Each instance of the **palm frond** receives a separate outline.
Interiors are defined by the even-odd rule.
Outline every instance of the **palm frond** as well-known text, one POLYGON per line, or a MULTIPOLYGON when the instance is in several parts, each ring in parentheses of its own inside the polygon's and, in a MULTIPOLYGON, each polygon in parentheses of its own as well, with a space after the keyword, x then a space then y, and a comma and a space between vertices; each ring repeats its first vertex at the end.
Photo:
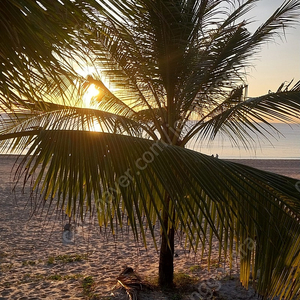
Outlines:
POLYGON ((1 71, 0 79, 4 87, 0 92, 4 97, 9 95, 15 89, 22 92, 29 98, 36 95, 34 90, 30 88, 37 82, 43 82, 46 74, 58 83, 57 73, 52 71, 54 70, 71 78, 70 68, 66 69, 62 68, 55 56, 61 54, 55 48, 55 44, 64 42, 64 40, 68 40, 68 31, 61 28, 62 20, 65 24, 66 28, 75 23, 75 21, 80 9, 74 3, 68 2, 64 6, 57 2, 49 5, 48 1, 40 1, 41 7, 37 2, 33 1, 24 5, 23 1, 14 0, 12 1, 3 1, 1 12, 1 71), (74 15, 65 14, 69 9, 76 11, 74 15), (49 19, 49 15, 56 17, 49 19), (55 29, 57 34, 53 35, 55 29), (31 47, 34 43, 35 48, 31 47))
POLYGON ((244 80, 243 70, 249 65, 254 54, 256 54, 262 44, 279 34, 279 31, 294 25, 297 19, 296 14, 300 8, 299 1, 287 1, 262 25, 252 35, 247 29, 247 25, 249 21, 243 20, 235 23, 244 13, 248 12, 256 1, 247 1, 235 9, 217 28, 212 28, 203 35, 201 47, 198 51, 203 58, 202 64, 200 63, 188 65, 189 75, 183 83, 183 90, 180 105, 179 105, 184 113, 192 107, 198 107, 203 108, 203 113, 205 114, 206 103, 218 103, 222 102, 220 95, 225 95, 233 89, 244 80))
POLYGON ((220 130, 232 138, 235 142, 240 139, 246 147, 247 141, 251 141, 251 135, 244 129, 250 129, 251 132, 259 134, 266 137, 270 132, 264 130, 260 123, 268 125, 270 129, 275 128, 270 124, 274 120, 287 123, 299 119, 300 111, 300 98, 299 81, 294 86, 288 89, 291 83, 286 86, 282 84, 275 93, 271 93, 255 98, 250 98, 245 100, 242 92, 243 86, 233 92, 225 101, 220 104, 202 119, 196 123, 185 137, 182 144, 184 144, 197 134, 203 139, 208 138, 213 139, 220 130))
POLYGON ((112 93, 105 85, 101 80, 100 78, 94 78, 91 76, 87 76, 87 81, 86 85, 87 87, 91 85, 92 84, 94 84, 99 91, 100 91, 99 94, 92 99, 93 103, 92 104, 97 108, 106 111, 110 111, 118 115, 122 115, 131 117, 135 115, 136 113, 134 109, 133 110, 134 104, 128 103, 130 104, 126 104, 126 102, 123 97, 123 101, 121 100, 112 93))
MULTIPOLYGON (((300 7, 300 1, 288 0, 262 25, 252 35, 247 29, 250 20, 241 20, 256 1, 144 0, 140 1, 106 0, 91 1, 45 0, 35 1, 5 0, 0 10, 1 47, 0 54, 0 151, 26 152, 15 176, 36 191, 43 206, 54 202, 72 218, 83 218, 85 211, 96 211, 99 224, 115 232, 116 227, 128 222, 136 239, 142 239, 147 248, 146 230, 150 230, 155 247, 157 243, 153 225, 159 223, 163 241, 175 230, 184 232, 187 247, 194 250, 207 247, 210 258, 213 237, 219 240, 219 252, 232 262, 234 251, 240 251, 241 265, 240 275, 243 285, 248 286, 251 266, 254 278, 260 269, 261 275, 255 284, 259 293, 265 297, 278 295, 289 300, 296 296, 300 288, 300 199, 297 180, 213 158, 174 145, 184 146, 195 134, 200 138, 213 137, 220 132, 225 132, 235 141, 240 139, 246 146, 250 136, 246 129, 263 134, 260 122, 269 125, 273 119, 286 122, 299 118, 300 81, 293 86, 281 85, 277 92, 248 100, 243 93, 244 68, 262 44, 296 21, 300 7), (77 107, 83 91, 93 82, 103 93, 93 100, 98 104, 94 109, 77 107), (101 68, 97 76, 84 79, 76 74, 74 64, 90 63, 101 68), (104 79, 109 79, 114 91, 107 89, 104 79), (95 122, 99 124, 100 132, 92 132, 95 122), (198 119, 193 125, 187 124, 195 115, 198 119), (248 247, 246 241, 251 241, 253 247, 248 247)), ((171 239, 164 243, 172 250, 171 239)))
MULTIPOLYGON (((131 102, 135 106, 135 110, 147 108, 151 110, 151 108, 156 107, 161 109, 164 101, 164 93, 158 83, 153 82, 160 77, 155 69, 155 64, 149 61, 149 57, 153 54, 153 50, 149 53, 140 53, 141 49, 146 49, 145 46, 147 39, 142 33, 143 40, 138 42, 136 40, 140 36, 136 28, 129 28, 117 26, 113 23, 106 22, 101 29, 100 35, 96 39, 97 46, 95 49, 96 58, 95 63, 99 64, 105 77, 109 78, 110 82, 115 85, 116 89, 122 89, 122 93, 114 92, 115 96, 123 102, 131 102), (144 66, 144 71, 141 70, 141 66, 144 66)), ((107 105, 114 109, 118 109, 120 103, 109 101, 107 105)), ((152 117, 153 121, 156 125, 156 129, 163 135, 158 122, 153 113, 152 117)), ((113 96, 110 100, 115 99, 113 96)))
MULTIPOLYGON (((261 276, 258 280, 257 289, 263 295, 284 294, 287 300, 292 298, 300 287, 298 268, 300 240, 293 237, 299 235, 300 203, 299 191, 295 187, 297 180, 220 160, 189 150, 159 142, 112 134, 80 131, 54 131, 42 130, 35 138, 18 171, 24 177, 26 183, 36 172, 36 180, 32 185, 41 192, 41 200, 44 204, 54 201, 72 217, 83 216, 85 210, 91 210, 96 206, 100 226, 105 226, 114 231, 115 225, 114 218, 121 227, 123 223, 122 214, 126 214, 136 239, 141 235, 146 244, 145 231, 149 227, 155 243, 155 236, 152 227, 157 220, 163 225, 161 213, 164 206, 164 191, 170 195, 171 206, 176 208, 177 216, 172 225, 186 234, 188 245, 196 250, 200 245, 211 247, 208 236, 213 235, 219 239, 222 252, 230 256, 233 250, 232 240, 237 239, 237 248, 250 238, 256 246, 245 251, 241 259, 241 281, 247 286, 250 274, 250 264, 254 271, 261 270, 261 276), (294 282, 293 291, 287 289, 292 281, 294 282), (224 249, 224 245, 230 245, 231 249, 224 249), (39 186, 40 178, 45 178, 43 182, 39 186), (147 226, 143 221, 147 218, 147 226)), ((169 215, 173 214, 170 206, 169 215)), ((162 228, 165 233, 169 228, 162 228)))
POLYGON ((134 136, 141 136, 149 131, 145 126, 131 119, 104 111, 92 109, 75 107, 68 107, 56 104, 49 103, 46 109, 42 111, 37 109, 33 111, 19 110, 18 112, 8 113, 1 118, 1 128, 0 135, 11 134, 34 129, 45 130, 84 130, 106 132, 117 133, 121 133, 134 136))

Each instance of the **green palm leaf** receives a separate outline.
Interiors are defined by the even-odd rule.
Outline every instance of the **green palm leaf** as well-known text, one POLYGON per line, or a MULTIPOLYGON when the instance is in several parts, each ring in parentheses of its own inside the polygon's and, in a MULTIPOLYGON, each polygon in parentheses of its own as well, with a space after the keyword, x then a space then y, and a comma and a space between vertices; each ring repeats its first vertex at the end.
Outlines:
POLYGON ((244 100, 243 87, 240 87, 232 92, 224 101, 219 104, 204 117, 193 125, 182 141, 183 146, 193 137, 198 133, 199 139, 214 138, 218 132, 222 132, 229 136, 236 143, 240 140, 246 148, 250 145, 252 138, 250 133, 245 130, 250 128, 250 132, 258 133, 266 137, 271 133, 263 128, 261 124, 267 124, 271 130, 275 128, 269 123, 273 121, 287 122, 294 122, 299 116, 300 111, 299 86, 299 81, 288 91, 289 83, 287 86, 281 85, 276 93, 271 93, 258 97, 244 100))
MULTIPOLYGON (((42 199, 56 201, 58 206, 75 216, 79 213, 82 219, 86 209, 90 211, 96 206, 100 226, 113 226, 115 217, 122 227, 122 213, 127 215, 136 238, 143 237, 146 247, 145 229, 149 227, 155 240, 155 236, 152 227, 158 219, 165 233, 169 230, 162 221, 162 210, 165 204, 164 193, 170 194, 169 214, 175 228, 184 232, 188 241, 201 241, 201 246, 207 244, 211 246, 206 239, 210 232, 220 240, 222 252, 229 256, 233 249, 223 249, 224 244, 233 246, 232 239, 237 239, 237 247, 242 244, 241 279, 244 284, 248 284, 251 263, 255 271, 261 269, 261 276, 258 281, 257 288, 262 295, 277 294, 279 277, 281 286, 289 286, 291 280, 295 282, 291 295, 295 295, 300 286, 299 275, 297 271, 300 246, 300 240, 292 237, 299 235, 300 199, 299 192, 295 187, 297 180, 247 167, 237 164, 215 159, 196 152, 167 144, 120 135, 81 131, 50 131, 44 130, 37 135, 21 165, 24 170, 19 172, 28 180, 36 173, 36 181, 32 184, 38 187, 41 177, 45 178, 40 190, 42 199), (243 243, 247 239, 253 243, 253 249, 247 249, 243 243), (172 212, 171 207, 175 207, 177 213, 175 219, 171 218, 172 212), (147 226, 143 221, 147 218, 147 226)), ((196 251, 199 244, 190 244, 196 251)), ((289 300, 293 297, 285 295, 289 300)))
POLYGON ((297 180, 217 159, 183 148, 189 140, 196 136, 199 140, 215 137, 219 132, 229 135, 236 144, 240 140, 247 148, 252 139, 246 129, 267 137, 272 129, 263 132, 261 122, 271 126, 272 119, 288 122, 299 118, 299 82, 292 87, 281 85, 277 92, 250 99, 244 92, 245 84, 244 68, 248 66, 261 45, 285 28, 296 22, 300 7, 300 1, 286 0, 266 22, 253 33, 247 31, 248 20, 243 19, 257 1, 179 1, 175 0, 107 1, 27 1, 13 0, 4 2, 0 13, 1 44, 0 57, 0 151, 27 152, 17 171, 17 178, 31 184, 32 189, 38 191, 42 205, 50 205, 54 202, 72 218, 83 218, 85 211, 96 212, 100 226, 104 226, 115 233, 117 225, 123 228, 125 215, 136 239, 142 239, 146 248, 148 241, 145 232, 149 229, 156 247, 157 243, 152 226, 158 222, 161 227, 160 283, 170 285, 173 279, 174 232, 184 232, 187 246, 195 251, 207 247, 210 257, 213 237, 219 240, 219 253, 232 261, 234 251, 240 252, 241 265, 240 276, 243 285, 248 286, 251 266, 254 278, 260 269, 261 276, 255 284, 259 293, 265 297, 291 299, 296 296, 300 288, 299 256, 300 246, 299 232, 300 198, 297 180), (92 99, 93 108, 82 108, 82 95, 92 83, 101 93, 92 99), (75 68, 86 64, 101 69, 85 79, 76 73, 75 68), (92 132, 96 123, 98 132, 92 132))

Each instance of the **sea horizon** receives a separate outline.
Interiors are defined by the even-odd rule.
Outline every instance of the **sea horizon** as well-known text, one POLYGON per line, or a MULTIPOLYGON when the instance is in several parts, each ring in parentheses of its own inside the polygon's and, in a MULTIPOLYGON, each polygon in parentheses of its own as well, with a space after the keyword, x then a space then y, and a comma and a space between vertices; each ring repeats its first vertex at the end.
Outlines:
MULTIPOLYGON (((196 142, 195 144, 195 139, 190 142, 188 148, 200 152, 204 154, 217 156, 222 159, 278 159, 287 160, 300 159, 300 124, 298 123, 289 124, 283 123, 271 123, 279 132, 272 131, 273 136, 269 135, 267 137, 268 139, 252 134, 251 133, 252 141, 252 148, 247 149, 241 144, 233 146, 230 140, 225 136, 218 135, 214 141, 204 143, 196 142)), ((268 128, 264 125, 261 125, 266 129, 268 128)))
MULTIPOLYGON (((242 144, 232 145, 231 141, 224 135, 217 135, 214 141, 206 141, 198 142, 195 137, 187 144, 187 148, 207 155, 217 157, 221 159, 256 159, 277 160, 275 159, 288 160, 300 160, 300 123, 293 123, 289 124, 283 123, 271 123, 279 132, 272 131, 273 136, 267 134, 267 138, 251 134, 252 140, 252 146, 247 150, 242 144)), ((3 155, 19 156, 19 154, 13 153, 0 153, 1 157, 3 155)), ((266 130, 268 126, 262 125, 266 130)))

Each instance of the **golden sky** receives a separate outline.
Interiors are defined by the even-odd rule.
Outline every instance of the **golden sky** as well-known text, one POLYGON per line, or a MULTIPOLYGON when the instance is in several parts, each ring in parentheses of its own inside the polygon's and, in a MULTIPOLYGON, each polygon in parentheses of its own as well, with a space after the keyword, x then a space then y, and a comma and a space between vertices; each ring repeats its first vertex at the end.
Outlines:
MULTIPOLYGON (((256 61, 254 61, 254 67, 249 70, 248 82, 249 86, 249 96, 258 96, 268 93, 269 90, 274 91, 284 82, 294 80, 296 83, 300 78, 300 14, 299 16, 299 24, 293 28, 288 28, 282 38, 277 38, 265 45, 263 47, 256 61)), ((260 0, 257 3, 255 8, 249 13, 256 21, 249 29, 256 28, 272 14, 284 1, 282 0, 260 0)))

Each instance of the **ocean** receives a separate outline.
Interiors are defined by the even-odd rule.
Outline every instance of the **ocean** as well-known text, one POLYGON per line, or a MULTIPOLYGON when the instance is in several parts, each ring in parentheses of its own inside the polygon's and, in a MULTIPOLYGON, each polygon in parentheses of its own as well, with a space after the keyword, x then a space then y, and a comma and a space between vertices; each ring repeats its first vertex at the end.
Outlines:
MULTIPOLYGON (((195 139, 191 140, 187 147, 194 150, 209 155, 214 155, 215 157, 217 153, 219 158, 228 159, 300 159, 300 124, 294 124, 274 123, 272 124, 280 133, 280 134, 272 132, 273 136, 268 135, 268 140, 265 138, 256 136, 251 134, 254 140, 251 148, 247 149, 240 143, 239 145, 233 145, 229 138, 223 135, 217 135, 214 141, 206 142, 195 141, 195 139)), ((268 128, 265 125, 264 128, 268 128)))
POLYGON ((273 131, 273 136, 268 135, 269 140, 260 136, 251 135, 253 138, 252 148, 247 149, 241 144, 237 145, 233 145, 229 138, 223 135, 217 135, 214 141, 198 141, 194 138, 188 143, 187 148, 209 155, 213 155, 223 159, 300 159, 300 123, 296 124, 274 123, 272 125, 281 133, 279 134, 273 131))

